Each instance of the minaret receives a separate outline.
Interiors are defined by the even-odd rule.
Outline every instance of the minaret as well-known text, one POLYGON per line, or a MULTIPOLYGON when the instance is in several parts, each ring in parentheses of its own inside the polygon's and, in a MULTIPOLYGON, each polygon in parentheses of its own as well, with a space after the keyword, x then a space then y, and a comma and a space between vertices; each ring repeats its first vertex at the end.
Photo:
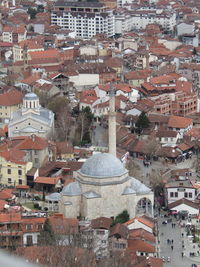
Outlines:
POLYGON ((108 127, 109 131, 109 153, 115 156, 116 158, 116 120, 115 103, 115 90, 112 83, 110 83, 110 92, 109 109, 108 127))

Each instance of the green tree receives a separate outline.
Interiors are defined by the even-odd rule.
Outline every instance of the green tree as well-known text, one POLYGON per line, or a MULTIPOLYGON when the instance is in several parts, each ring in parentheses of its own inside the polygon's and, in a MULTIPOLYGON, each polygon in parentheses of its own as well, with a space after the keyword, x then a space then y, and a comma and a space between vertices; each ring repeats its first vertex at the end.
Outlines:
POLYGON ((54 232, 50 223, 49 219, 47 218, 44 224, 43 230, 40 233, 40 238, 39 236, 40 242, 40 244, 43 245, 52 245, 54 244, 56 239, 54 233, 54 232))
POLYGON ((30 16, 31 19, 35 19, 37 12, 37 10, 35 8, 29 7, 27 12, 30 16))
POLYGON ((44 12, 44 6, 42 5, 38 5, 37 8, 37 13, 41 13, 44 12))
POLYGON ((118 223, 122 224, 126 222, 130 219, 130 217, 127 210, 124 210, 124 211, 117 215, 113 222, 113 226, 114 225, 118 223))
POLYGON ((144 111, 142 111, 138 118, 138 120, 137 120, 135 125, 137 129, 137 130, 140 134, 142 130, 149 127, 150 122, 149 121, 149 120, 144 111))

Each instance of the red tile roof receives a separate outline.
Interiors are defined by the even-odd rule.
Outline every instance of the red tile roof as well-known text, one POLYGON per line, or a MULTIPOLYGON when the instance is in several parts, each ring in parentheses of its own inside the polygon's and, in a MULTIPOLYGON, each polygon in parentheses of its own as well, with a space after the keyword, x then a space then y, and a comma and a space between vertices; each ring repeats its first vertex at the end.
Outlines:
MULTIPOLYGON (((19 140, 20 140, 16 146, 17 149, 22 150, 42 150, 48 147, 49 145, 49 143, 47 139, 40 137, 39 137, 35 135, 31 135, 33 136, 25 137, 19 137, 18 141, 19 140)), ((18 139, 17 138, 13 138, 10 140, 14 141, 18 139)))
POLYGON ((128 242, 128 249, 130 249, 134 251, 149 253, 155 253, 156 251, 156 250, 155 246, 152 245, 142 240, 135 240, 129 239, 128 242))
POLYGON ((0 94, 0 105, 3 106, 10 106, 17 105, 21 103, 22 103, 23 95, 21 92, 15 89, 9 89, 9 90, 5 92, 2 94, 0 94))
POLYGON ((168 127, 173 128, 186 128, 193 123, 193 120, 192 119, 178 116, 170 116, 168 123, 168 127))
POLYGON ((4 223, 15 222, 21 222, 21 214, 19 213, 14 212, 10 212, 8 213, 0 213, 0 223, 4 223))
POLYGON ((47 184, 56 185, 60 178, 59 176, 57 177, 39 177, 38 175, 34 181, 34 183, 45 184, 47 184))
POLYGON ((17 164, 21 164, 23 165, 27 163, 28 162, 24 160, 24 159, 26 155, 27 154, 23 151, 15 149, 8 149, 8 150, 0 152, 0 157, 2 157, 7 161, 12 162, 17 164))
POLYGON ((2 189, 0 192, 0 199, 3 200, 11 199, 13 195, 12 191, 13 193, 13 189, 5 188, 7 189, 2 189))

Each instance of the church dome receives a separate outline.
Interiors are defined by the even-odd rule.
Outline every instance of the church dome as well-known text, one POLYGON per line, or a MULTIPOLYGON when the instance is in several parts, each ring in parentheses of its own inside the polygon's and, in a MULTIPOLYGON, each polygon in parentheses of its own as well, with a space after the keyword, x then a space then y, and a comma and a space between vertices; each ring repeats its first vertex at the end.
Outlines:
POLYGON ((24 96, 24 100, 38 100, 38 96, 34 93, 30 92, 32 93, 28 93, 24 96))
POLYGON ((87 176, 97 177, 101 178, 102 177, 109 177, 120 176, 126 173, 127 171, 120 160, 114 156, 108 153, 98 153, 89 158, 83 165, 80 170, 80 173, 87 176))

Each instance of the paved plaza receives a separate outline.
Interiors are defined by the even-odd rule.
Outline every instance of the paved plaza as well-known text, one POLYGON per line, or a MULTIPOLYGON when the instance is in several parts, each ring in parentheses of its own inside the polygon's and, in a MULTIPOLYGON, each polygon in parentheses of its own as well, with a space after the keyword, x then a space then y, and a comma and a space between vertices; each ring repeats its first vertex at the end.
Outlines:
POLYGON ((165 262, 164 266, 167 267, 191 267, 192 264, 197 264, 195 265, 200 266, 200 256, 192 257, 189 256, 190 252, 198 251, 199 249, 197 244, 193 244, 190 240, 191 239, 186 236, 186 232, 185 229, 178 225, 176 218, 172 218, 172 222, 165 225, 162 224, 162 222, 167 219, 159 216, 158 220, 159 238, 160 242, 159 247, 159 251, 160 257, 166 257, 164 258, 170 257, 170 262, 165 262), (174 223, 177 225, 174 227, 172 227, 172 223, 174 223), (168 244, 168 240, 171 240, 170 244, 168 244), (173 239, 173 243, 172 245, 172 241, 173 239), (193 248, 195 245, 195 249, 193 248), (182 253, 184 253, 184 257, 183 255, 182 253))

